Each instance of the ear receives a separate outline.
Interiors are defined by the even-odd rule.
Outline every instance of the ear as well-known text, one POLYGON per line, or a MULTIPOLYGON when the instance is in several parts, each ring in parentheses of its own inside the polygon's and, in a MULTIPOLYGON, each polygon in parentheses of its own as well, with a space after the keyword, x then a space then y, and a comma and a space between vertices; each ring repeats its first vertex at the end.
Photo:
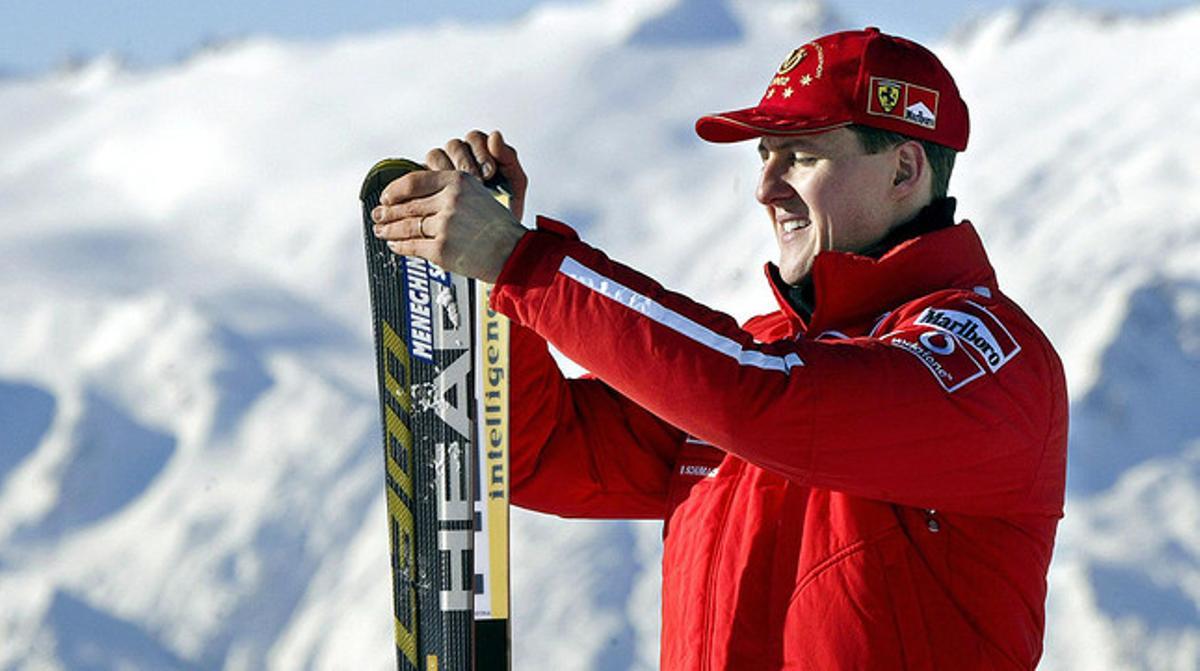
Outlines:
POLYGON ((917 193, 924 183, 930 180, 928 160, 923 147, 919 142, 909 140, 899 145, 894 148, 895 156, 895 168, 893 177, 892 194, 897 200, 902 200, 910 197, 917 193))

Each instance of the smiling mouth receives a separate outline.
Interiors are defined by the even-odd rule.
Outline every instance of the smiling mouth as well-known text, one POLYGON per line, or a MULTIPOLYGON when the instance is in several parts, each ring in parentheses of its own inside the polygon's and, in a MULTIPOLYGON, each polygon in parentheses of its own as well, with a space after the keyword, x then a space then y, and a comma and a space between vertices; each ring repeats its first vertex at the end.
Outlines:
POLYGON ((806 219, 790 219, 780 223, 781 228, 784 233, 789 233, 806 227, 811 223, 806 219))

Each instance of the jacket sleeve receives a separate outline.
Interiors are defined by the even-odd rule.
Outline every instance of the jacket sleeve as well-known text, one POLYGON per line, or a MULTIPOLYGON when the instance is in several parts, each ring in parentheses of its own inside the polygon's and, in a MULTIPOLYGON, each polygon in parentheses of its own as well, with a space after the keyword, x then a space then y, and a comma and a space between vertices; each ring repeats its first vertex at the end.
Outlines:
POLYGON ((665 514, 667 491, 675 456, 684 435, 596 379, 565 379, 542 337, 514 323, 511 330, 511 461, 512 503, 527 508, 568 517, 661 519, 665 514))
POLYGON ((891 316, 887 336, 834 342, 805 340, 759 344, 730 317, 675 294, 579 241, 569 227, 541 218, 538 230, 527 234, 508 261, 492 296, 493 307, 532 329, 627 398, 676 427, 759 466, 806 485, 902 504, 977 514, 1061 514, 1061 492, 1045 484, 1047 446, 1065 442, 1065 412, 1058 360, 1034 342, 1036 327, 1012 332, 1031 350, 971 377, 957 363, 981 363, 980 352, 969 352, 963 340, 958 351, 968 358, 942 366, 953 379, 938 378, 936 352, 946 350, 949 335, 904 313, 891 316), (934 351, 933 362, 920 355, 934 351))

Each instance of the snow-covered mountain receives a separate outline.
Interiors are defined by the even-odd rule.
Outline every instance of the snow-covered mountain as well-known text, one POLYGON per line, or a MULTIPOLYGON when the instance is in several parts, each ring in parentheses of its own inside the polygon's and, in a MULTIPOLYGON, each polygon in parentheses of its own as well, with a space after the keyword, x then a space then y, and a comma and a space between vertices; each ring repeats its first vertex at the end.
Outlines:
MULTIPOLYGON (((0 81, 0 491, 0 669, 386 669, 392 666, 383 498, 369 323, 356 195, 364 171, 383 154, 418 155, 471 128, 502 128, 520 150, 533 182, 528 210, 565 218, 594 243, 690 295, 744 317, 771 305, 759 268, 774 246, 752 197, 757 158, 750 146, 704 146, 690 131, 697 114, 755 102, 775 64, 798 43, 844 24, 821 4, 775 0, 597 0, 593 4, 542 8, 515 23, 384 33, 313 45, 251 40, 152 71, 128 71, 111 59, 32 80, 0 81)), ((1100 16, 1063 8, 996 14, 935 45, 959 81, 974 116, 971 148, 960 160, 951 188, 989 245, 1003 285, 1041 322, 1064 356, 1072 395, 1071 490, 1051 578, 1045 669, 1200 669, 1200 160, 1200 64, 1194 53, 1200 6, 1148 18, 1100 16)), ((657 660, 659 527, 651 523, 573 522, 516 512, 513 550, 515 669, 651 669, 657 660)))

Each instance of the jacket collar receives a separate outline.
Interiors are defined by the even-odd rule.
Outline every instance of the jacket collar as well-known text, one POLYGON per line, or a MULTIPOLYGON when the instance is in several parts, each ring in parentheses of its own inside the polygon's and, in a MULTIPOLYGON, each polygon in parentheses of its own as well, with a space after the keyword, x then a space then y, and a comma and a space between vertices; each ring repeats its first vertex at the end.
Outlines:
POLYGON ((767 263, 765 271, 781 309, 799 332, 818 334, 830 329, 851 327, 872 320, 902 304, 933 292, 946 289, 983 287, 992 292, 997 291, 995 274, 973 224, 965 222, 937 230, 901 242, 877 259, 853 253, 839 252, 822 252, 815 258, 812 271, 814 311, 807 324, 787 299, 774 263, 767 263))

